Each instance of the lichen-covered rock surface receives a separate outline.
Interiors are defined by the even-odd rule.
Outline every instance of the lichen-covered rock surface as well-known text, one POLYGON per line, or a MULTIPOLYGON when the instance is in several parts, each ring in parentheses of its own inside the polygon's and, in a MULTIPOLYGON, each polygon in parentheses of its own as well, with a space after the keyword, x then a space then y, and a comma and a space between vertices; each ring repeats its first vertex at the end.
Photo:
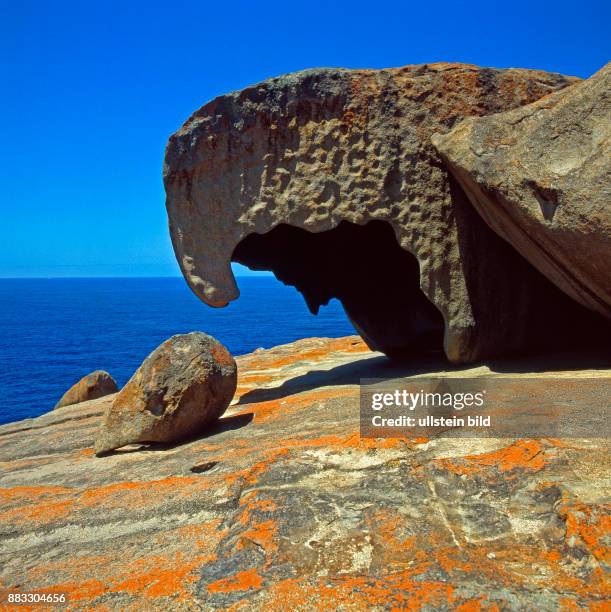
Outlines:
POLYGON ((608 603, 610 453, 604 440, 360 439, 359 434, 358 382, 361 377, 400 375, 485 376, 498 369, 505 373, 534 372, 544 392, 554 376, 609 376, 609 369, 547 371, 536 361, 449 371, 437 362, 422 363, 412 370, 398 368, 353 337, 334 340, 310 339, 240 357, 237 397, 214 431, 183 445, 123 449, 101 459, 93 458, 92 443, 104 409, 115 399, 110 396, 0 427, 0 594, 8 589, 35 591, 46 589, 67 592, 71 609, 186 610, 372 610, 421 608, 431 610, 604 610, 608 603))
POLYGON ((97 370, 85 376, 76 383, 69 389, 64 394, 55 406, 56 409, 86 401, 99 398, 111 394, 116 393, 118 389, 116 382, 109 373, 101 370, 97 370))
POLYGON ((479 213, 494 230, 509 242, 533 265, 576 301, 611 319, 611 62, 589 79, 524 107, 491 116, 467 119, 446 135, 434 135, 433 140, 479 213))
MULTIPOLYGON (((579 80, 535 70, 477 68, 471 65, 443 63, 382 70, 316 69, 278 77, 218 98, 201 107, 170 139, 166 151, 164 174, 170 229, 177 258, 188 284, 205 303, 220 307, 239 296, 230 265, 237 246, 248 236, 268 233, 280 223, 316 233, 332 230, 343 222, 361 225, 374 221, 389 223, 399 245, 417 259, 416 284, 443 316, 442 333, 446 354, 453 362, 467 362, 486 356, 523 349, 541 329, 554 325, 532 316, 542 302, 554 302, 556 311, 563 312, 562 298, 545 294, 545 282, 476 215, 461 189, 453 181, 431 143, 432 133, 444 133, 464 118, 506 111, 530 103, 579 80)), ((384 298, 374 299, 365 279, 361 295, 350 304, 338 296, 368 345, 391 354, 398 336, 405 347, 412 343, 412 329, 400 324, 416 317, 410 310, 418 300, 405 300, 405 314, 393 318, 390 333, 388 317, 375 311, 384 298)), ((383 261, 379 267, 391 267, 386 296, 392 285, 408 284, 407 273, 383 261)), ((375 251, 375 245, 359 244, 360 251, 375 251)), ((339 278, 349 272, 350 268, 335 271, 339 278)), ((333 255, 325 266, 333 270, 333 255)), ((290 248, 280 259, 290 258, 290 248)), ((299 287, 300 279, 289 281, 299 287)))

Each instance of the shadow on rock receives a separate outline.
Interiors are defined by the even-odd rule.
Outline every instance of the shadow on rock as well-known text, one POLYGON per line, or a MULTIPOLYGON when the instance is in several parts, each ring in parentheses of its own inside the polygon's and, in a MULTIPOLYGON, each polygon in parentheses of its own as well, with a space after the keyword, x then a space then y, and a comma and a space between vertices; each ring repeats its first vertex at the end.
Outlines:
POLYGON ((462 366, 453 365, 440 353, 417 359, 411 359, 400 362, 392 361, 385 357, 375 357, 337 366, 328 370, 313 370, 283 382, 279 387, 254 389, 242 395, 236 405, 241 405, 281 399, 291 395, 327 386, 354 385, 361 384, 361 379, 391 379, 430 374, 436 376, 442 372, 459 372, 485 366, 490 369, 490 375, 498 374, 523 374, 559 371, 588 369, 592 370, 609 368, 611 361, 602 351, 597 353, 583 351, 577 352, 541 355, 500 360, 488 360, 462 366))
POLYGON ((178 447, 214 436, 225 432, 239 429, 251 423, 254 417, 254 413, 248 413, 224 417, 215 422, 203 430, 198 432, 190 437, 171 443, 145 443, 138 445, 131 445, 127 446, 101 454, 100 456, 106 456, 119 455, 137 452, 154 452, 171 450, 178 447))
MULTIPOLYGON (((417 360, 413 359, 402 361, 392 361, 383 356, 364 359, 358 361, 337 366, 328 370, 314 370, 288 380, 277 387, 256 389, 248 392, 241 396, 238 405, 274 400, 298 393, 326 386, 357 385, 365 378, 380 378, 389 379, 409 376, 447 369, 450 365, 448 361, 440 352, 417 360)), ((451 369, 458 371, 472 366, 458 366, 451 369)))

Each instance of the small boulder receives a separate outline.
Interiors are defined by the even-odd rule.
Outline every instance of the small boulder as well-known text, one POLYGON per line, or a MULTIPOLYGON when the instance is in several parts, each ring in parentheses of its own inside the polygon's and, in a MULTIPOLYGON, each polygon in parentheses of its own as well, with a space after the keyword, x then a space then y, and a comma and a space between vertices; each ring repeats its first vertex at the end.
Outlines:
POLYGON ((175 442, 193 435, 221 416, 229 405, 235 391, 237 382, 237 367, 235 361, 227 349, 213 337, 199 332, 177 335, 164 342, 148 356, 116 398, 105 414, 95 442, 95 453, 99 455, 128 444, 156 442, 175 442))
POLYGON ((101 370, 97 370, 85 376, 70 388, 61 398, 54 408, 55 409, 102 397, 111 394, 118 392, 117 384, 110 374, 101 370))

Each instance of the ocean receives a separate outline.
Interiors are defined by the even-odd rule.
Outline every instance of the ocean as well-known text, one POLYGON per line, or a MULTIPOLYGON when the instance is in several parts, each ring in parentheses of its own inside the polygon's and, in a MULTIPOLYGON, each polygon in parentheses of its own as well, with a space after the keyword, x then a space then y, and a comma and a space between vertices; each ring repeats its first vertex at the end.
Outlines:
POLYGON ((36 416, 51 410, 65 391, 83 376, 96 369, 107 370, 121 387, 126 382, 148 354, 173 334, 202 331, 216 337, 236 356, 262 347, 267 348, 305 337, 338 337, 355 333, 340 304, 335 299, 316 316, 310 314, 301 296, 294 288, 284 286, 271 276, 238 277, 241 297, 226 308, 214 309, 203 304, 191 291, 182 278, 62 279, 0 279, 0 370, 3 376, 0 424, 36 416))

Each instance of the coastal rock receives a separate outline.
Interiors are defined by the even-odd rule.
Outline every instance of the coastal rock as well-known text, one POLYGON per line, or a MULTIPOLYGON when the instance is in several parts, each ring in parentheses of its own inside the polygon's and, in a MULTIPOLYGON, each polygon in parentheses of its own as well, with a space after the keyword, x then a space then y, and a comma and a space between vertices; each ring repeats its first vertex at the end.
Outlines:
POLYGON ((573 299, 591 309, 611 319, 611 62, 589 79, 522 108, 481 118, 468 118, 447 134, 434 136, 433 141, 480 215, 492 229, 514 246, 527 260, 573 299))
POLYGON ((101 370, 97 370, 87 375, 77 382, 66 392, 55 406, 54 409, 56 409, 105 396, 111 394, 118 392, 117 384, 110 374, 101 370))
POLYGON ((128 444, 154 442, 173 442, 195 435, 222 415, 231 401, 236 387, 237 373, 235 361, 225 347, 215 339, 203 333, 195 332, 174 336, 166 341, 148 356, 106 412, 95 442, 95 454, 101 454, 128 444))
MULTIPOLYGON (((608 484, 611 478, 611 449, 609 439, 493 439, 424 438, 364 439, 359 434, 359 380, 409 375, 417 386, 419 376, 461 377, 522 376, 539 385, 542 396, 562 378, 579 390, 579 378, 609 377, 608 362, 532 359, 451 371, 446 361, 431 359, 411 367, 391 363, 379 353, 371 353, 358 337, 331 339, 308 339, 238 357, 239 372, 236 399, 212 431, 179 446, 119 451, 96 462, 91 446, 101 417, 116 396, 94 400, 0 428, 0 601, 8 590, 66 592, 69 609, 174 610, 372 610, 603 610, 608 602, 609 520, 608 484)), ((570 396, 575 411, 589 409, 582 393, 570 396)), ((532 410, 532 400, 516 394, 515 407, 532 410)))
POLYGON ((168 141, 164 169, 166 202, 175 253, 186 280, 197 295, 210 306, 223 306, 240 295, 229 264, 234 260, 256 269, 271 269, 281 281, 297 287, 313 312, 333 298, 339 298, 352 322, 370 347, 392 356, 420 355, 432 349, 441 350, 454 362, 465 362, 557 341, 557 321, 588 319, 558 290, 483 223, 431 144, 431 134, 446 132, 465 117, 487 115, 517 108, 579 81, 573 78, 532 70, 478 68, 471 65, 441 63, 382 70, 315 69, 282 76, 215 99, 194 113, 168 141), (542 316, 539 307, 543 304, 553 305, 542 316))

